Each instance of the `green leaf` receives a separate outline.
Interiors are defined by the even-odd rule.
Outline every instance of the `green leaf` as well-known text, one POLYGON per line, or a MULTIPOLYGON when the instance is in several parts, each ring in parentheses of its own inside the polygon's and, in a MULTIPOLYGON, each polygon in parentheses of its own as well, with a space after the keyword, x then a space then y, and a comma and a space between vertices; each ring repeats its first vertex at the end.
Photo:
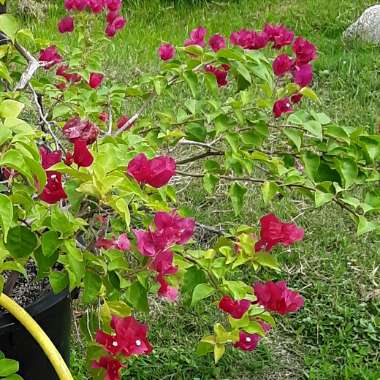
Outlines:
POLYGON ((96 301, 101 288, 102 282, 100 276, 96 273, 89 270, 87 270, 84 279, 84 285, 83 302, 86 303, 92 303, 96 301))
POLYGON ((318 121, 310 120, 303 124, 303 127, 308 131, 314 136, 319 139, 322 140, 323 136, 322 135, 322 126, 318 121))
POLYGON ((315 193, 315 205, 316 207, 320 207, 323 205, 332 201, 334 197, 334 194, 323 192, 319 190, 316 190, 315 193))
MULTIPOLYGON (((20 114, 24 107, 24 104, 14 100, 8 99, 1 101, 0 108, 0 116, 4 118, 8 118, 9 117, 13 118, 17 118, 19 114, 20 114)), ((0 20, 1 18, 2 14, 1 16, 0 14, 0 20)))
POLYGON ((183 51, 192 55, 202 55, 203 53, 203 48, 201 46, 197 45, 188 45, 190 46, 182 47, 183 51))
POLYGON ((115 206, 117 210, 124 218, 124 220, 128 228, 129 228, 131 217, 130 218, 129 204, 124 198, 120 198, 115 202, 115 206))
POLYGON ((184 276, 183 282, 182 284, 181 293, 190 293, 192 294, 194 289, 197 285, 205 282, 206 278, 206 277, 203 271, 193 266, 187 270, 184 276))
POLYGON ((64 272, 52 271, 49 276, 49 280, 53 290, 54 294, 58 294, 68 287, 69 281, 68 275, 66 271, 64 272))
POLYGON ((75 180, 74 180, 70 180, 65 182, 65 186, 64 186, 66 194, 67 194, 70 205, 70 211, 75 214, 79 211, 80 207, 82 201, 85 196, 86 195, 82 193, 77 191, 78 186, 79 188, 80 182, 75 180))
POLYGON ((51 208, 51 225, 53 230, 61 233, 62 235, 69 234, 73 231, 74 227, 73 225, 64 211, 59 208, 59 207, 56 206, 51 208))
POLYGON ((194 288, 192 296, 191 306, 193 306, 203 299, 204 299, 212 295, 215 291, 215 289, 206 283, 201 283, 203 284, 199 284, 194 288))
POLYGON ((43 169, 39 162, 27 156, 24 156, 24 159, 30 170, 30 171, 37 180, 39 185, 40 191, 41 193, 47 181, 47 179, 46 173, 43 169))
POLYGON ((359 236, 369 232, 373 231, 379 227, 377 224, 369 221, 363 216, 360 215, 357 229, 357 235, 359 236))
POLYGON ((23 378, 17 374, 13 374, 11 375, 6 377, 4 380, 23 380, 23 378))
POLYGON ((185 101, 184 104, 188 110, 189 110, 191 114, 195 115, 197 113, 198 105, 198 101, 194 99, 189 99, 185 101))
POLYGON ((6 65, 2 62, 0 62, 0 77, 5 80, 9 82, 10 83, 14 82, 13 81, 9 73, 9 71, 6 65))
POLYGON ((59 240, 58 232, 54 231, 48 231, 43 234, 41 238, 42 251, 44 256, 49 256, 56 252, 61 243, 61 240, 59 240))
POLYGON ((203 184, 204 188, 207 192, 207 193, 211 195, 214 192, 215 188, 219 181, 219 178, 216 176, 212 174, 208 173, 206 173, 203 178, 203 184))
POLYGON ((37 271, 38 277, 39 279, 46 278, 49 274, 51 269, 57 261, 59 255, 58 251, 57 251, 50 256, 46 256, 42 253, 42 249, 43 248, 39 247, 34 251, 34 257, 37 263, 38 269, 38 273, 37 271))
POLYGON ((315 181, 316 177, 317 177, 318 171, 320 164, 320 157, 316 154, 312 152, 308 151, 301 155, 302 159, 303 163, 304 163, 305 171, 309 178, 315 181))
POLYGON ((266 205, 270 203, 270 202, 280 189, 278 185, 276 183, 267 181, 262 185, 261 189, 264 202, 266 205))
POLYGON ((74 240, 66 240, 64 243, 66 250, 67 255, 68 267, 75 277, 76 279, 70 278, 70 288, 72 289, 80 285, 84 276, 86 272, 86 269, 82 253, 79 248, 77 248, 74 240))
POLYGON ((4 166, 9 167, 15 170, 31 180, 33 179, 32 175, 31 175, 29 167, 26 164, 23 155, 15 149, 11 149, 7 151, 6 152, 0 160, 0 166, 4 166))
POLYGON ((282 130, 283 132, 296 147, 299 152, 302 143, 302 139, 303 135, 301 131, 291 128, 283 128, 282 130))
POLYGON ((206 72, 205 75, 205 81, 207 89, 209 90, 212 95, 212 96, 217 97, 219 92, 218 93, 218 88, 217 81, 215 75, 206 72))
POLYGON ((335 125, 329 125, 325 127, 324 130, 325 135, 327 135, 343 141, 347 143, 348 145, 350 142, 350 137, 348 133, 342 127, 335 125))
POLYGON ((342 177, 345 188, 349 188, 352 184, 354 184, 357 178, 358 174, 358 168, 356 162, 351 158, 337 158, 335 161, 335 165, 341 177, 342 177))
POLYGON ((252 293, 252 291, 251 287, 247 285, 242 281, 230 281, 224 280, 223 283, 233 295, 234 299, 243 299, 246 295, 248 293, 252 293))
POLYGON ((3 231, 4 241, 7 242, 7 235, 13 220, 13 206, 11 200, 6 195, 2 194, 0 194, 0 216, 2 231, 3 231))
POLYGON ((313 110, 311 110, 310 113, 313 118, 321 124, 324 125, 331 123, 331 120, 329 116, 324 113, 318 113, 313 110))
POLYGON ((183 74, 183 76, 191 91, 194 98, 195 97, 196 98, 198 96, 199 92, 198 78, 196 74, 192 71, 185 71, 183 74))
POLYGON ((197 346, 196 353, 198 356, 202 356, 214 351, 214 345, 210 343, 206 342, 200 341, 197 346))
POLYGON ((1 31, 7 35, 13 42, 15 38, 15 36, 19 28, 19 26, 16 18, 13 16, 9 14, 1 14, 0 17, 0 31, 1 31))
POLYGON ((217 51, 216 56, 219 58, 225 58, 230 59, 235 61, 239 61, 244 59, 244 54, 242 49, 236 47, 234 48, 223 48, 217 51))
POLYGON ((12 256, 17 259, 22 258, 29 256, 33 252, 37 245, 37 239, 34 233, 28 228, 24 226, 17 226, 9 230, 8 237, 7 241, 5 245, 7 249, 12 256))
POLYGON ((261 265, 262 266, 270 268, 276 271, 279 271, 280 269, 279 265, 276 258, 273 256, 267 253, 258 253, 255 258, 255 261, 261 265))
POLYGON ((5 359, 0 359, 0 376, 3 377, 9 376, 19 371, 19 364, 17 361, 10 359, 9 359, 3 358, 5 359))
POLYGON ((315 92, 310 88, 308 87, 303 87, 299 92, 299 93, 308 98, 314 101, 319 102, 319 99, 315 92))
POLYGON ((254 334, 258 334, 262 336, 266 335, 265 334, 265 332, 259 322, 252 320, 254 321, 250 321, 249 325, 246 327, 244 327, 244 329, 247 333, 254 334))
POLYGON ((14 271, 20 273, 26 278, 27 276, 26 270, 25 270, 24 266, 17 262, 7 260, 9 261, 6 261, 2 264, 0 264, 0 272, 9 271, 14 271))
POLYGON ((240 213, 243 206, 244 196, 247 192, 247 188, 243 186, 236 182, 235 182, 230 186, 229 191, 229 195, 231 199, 233 208, 236 216, 238 216, 240 213))
POLYGON ((252 79, 250 74, 248 70, 245 65, 240 62, 237 62, 237 71, 248 83, 252 83, 252 79))
POLYGON ((214 349, 214 358, 215 364, 217 364, 225 352, 225 345, 223 344, 215 344, 214 349))
POLYGON ((145 312, 145 313, 149 312, 149 308, 147 296, 147 290, 143 287, 139 281, 135 281, 128 289, 126 295, 126 297, 128 301, 133 307, 139 311, 145 312))
POLYGON ((207 135, 207 130, 203 124, 197 123, 189 123, 186 129, 186 137, 190 140, 201 142, 205 142, 207 135))

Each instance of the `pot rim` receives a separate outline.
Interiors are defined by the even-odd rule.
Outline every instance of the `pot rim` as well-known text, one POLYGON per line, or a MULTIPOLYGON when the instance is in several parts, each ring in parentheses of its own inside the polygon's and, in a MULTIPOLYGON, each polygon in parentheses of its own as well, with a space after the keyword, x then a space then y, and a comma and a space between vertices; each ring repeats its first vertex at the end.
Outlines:
MULTIPOLYGON (((64 299, 70 295, 69 291, 70 290, 66 289, 61 292, 55 295, 52 290, 50 290, 33 303, 24 309, 34 318, 53 307, 64 299)), ((0 331, 8 328, 16 327, 19 323, 12 315, 7 312, 2 312, 0 315, 0 331)))

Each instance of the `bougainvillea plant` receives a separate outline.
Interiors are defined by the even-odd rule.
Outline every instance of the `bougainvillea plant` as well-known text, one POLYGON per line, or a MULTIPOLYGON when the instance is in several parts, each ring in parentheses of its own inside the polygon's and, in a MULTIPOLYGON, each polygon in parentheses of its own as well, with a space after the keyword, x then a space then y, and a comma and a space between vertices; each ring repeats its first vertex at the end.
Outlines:
MULTIPOLYGON (((370 134, 363 129, 338 126, 325 114, 311 109, 320 100, 309 86, 313 79, 313 62, 318 56, 313 44, 281 25, 265 25, 262 31, 242 29, 227 37, 220 34, 210 35, 205 27, 194 28, 180 47, 166 42, 157 47, 157 60, 162 63, 156 73, 142 75, 132 84, 119 83, 104 66, 104 51, 126 26, 121 0, 65 0, 66 16, 57 22, 58 31, 72 37, 78 46, 69 48, 64 43, 37 40, 10 15, 0 15, 0 29, 7 37, 7 43, 0 46, 1 103, 0 164, 2 177, 0 200, 1 231, 0 272, 11 271, 25 275, 25 264, 31 260, 37 264, 39 278, 48 277, 54 293, 81 288, 80 298, 86 310, 80 323, 83 335, 88 341, 88 360, 96 378, 118 379, 130 356, 150 354, 154 349, 149 340, 149 320, 141 321, 143 313, 147 314, 151 297, 159 297, 171 302, 179 302, 184 295, 190 297, 192 307, 200 301, 213 303, 223 317, 201 340, 196 350, 199 355, 214 352, 215 363, 219 361, 227 346, 251 352, 275 324, 273 316, 297 312, 305 304, 302 296, 288 287, 285 281, 268 281, 272 274, 281 270, 276 251, 303 240, 304 230, 269 213, 261 218, 260 225, 236 226, 229 230, 200 225, 178 201, 176 192, 185 177, 201 182, 207 194, 226 192, 237 217, 243 208, 247 191, 259 186, 266 206, 279 196, 309 198, 316 207, 335 203, 349 212, 360 234, 379 229, 373 215, 380 210, 379 178, 380 136, 370 134), (206 228, 218 235, 217 240, 201 248, 194 242, 196 228, 206 228), (156 100, 163 97, 174 104, 162 110, 156 107, 156 100), (137 109, 129 115, 125 113, 125 101, 137 109), (245 282, 237 277, 241 269, 250 274, 245 282), (184 94, 183 103, 175 95, 178 89, 184 94)), ((12 293, 8 283, 0 275, 0 289, 12 293)))

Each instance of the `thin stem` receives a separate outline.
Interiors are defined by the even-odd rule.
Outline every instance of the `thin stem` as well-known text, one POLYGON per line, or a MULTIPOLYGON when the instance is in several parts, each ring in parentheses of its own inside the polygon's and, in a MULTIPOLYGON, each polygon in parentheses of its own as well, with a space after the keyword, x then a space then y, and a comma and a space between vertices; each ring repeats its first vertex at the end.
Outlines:
MULTIPOLYGON (((222 175, 218 177, 225 180, 234 181, 243 181, 257 183, 265 183, 266 181, 265 179, 261 179, 248 177, 244 177, 228 176, 222 175)), ((180 171, 176 170, 176 174, 183 176, 187 176, 197 178, 203 178, 205 174, 201 173, 187 173, 180 171)))
POLYGON ((220 149, 213 146, 213 145, 217 140, 214 141, 210 143, 205 143, 194 141, 189 140, 185 139, 181 139, 178 143, 178 144, 183 145, 188 145, 197 146, 218 152, 224 154, 223 150, 220 149))
POLYGON ((112 134, 112 124, 113 120, 111 119, 113 119, 112 110, 112 106, 113 105, 109 104, 108 111, 108 130, 107 134, 110 135, 112 134))
POLYGON ((197 160, 211 156, 219 156, 224 154, 222 152, 214 151, 206 151, 206 152, 198 154, 199 155, 194 155, 188 158, 181 160, 176 161, 176 164, 179 165, 183 165, 197 160))
MULTIPOLYGON (((218 178, 230 181, 242 181, 260 184, 267 182, 267 179, 261 179, 248 177, 244 177, 228 176, 222 175, 218 178)), ((304 185, 300 184, 285 184, 279 181, 273 181, 280 187, 297 188, 307 190, 313 192, 317 189, 304 185)), ((350 213, 357 218, 359 215, 347 205, 340 200, 335 196, 332 201, 350 213)), ((196 178, 203 178, 205 174, 201 173, 188 173, 176 170, 176 174, 183 176, 186 176, 196 178)))
POLYGON ((51 123, 47 120, 45 116, 38 98, 38 96, 32 85, 28 83, 29 88, 32 93, 35 105, 36 105, 39 116, 42 121, 47 128, 48 132, 52 137, 55 143, 56 147, 56 149, 61 149, 65 154, 65 149, 60 141, 53 131, 51 127, 51 123))
POLYGON ((219 229, 211 226, 206 225, 196 222, 196 226, 202 229, 206 230, 218 235, 223 235, 225 234, 225 230, 223 228, 219 229))
POLYGON ((151 93, 150 95, 137 112, 120 128, 112 135, 117 136, 123 132, 131 126, 144 112, 147 107, 154 98, 155 98, 156 94, 157 93, 151 93))

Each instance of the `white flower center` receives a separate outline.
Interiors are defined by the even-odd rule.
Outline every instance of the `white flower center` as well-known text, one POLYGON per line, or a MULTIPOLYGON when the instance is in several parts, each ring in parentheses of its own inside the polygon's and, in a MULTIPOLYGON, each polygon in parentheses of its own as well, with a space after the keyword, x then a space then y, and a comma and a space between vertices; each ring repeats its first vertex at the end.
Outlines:
POLYGON ((286 103, 286 107, 289 108, 290 108, 291 104, 290 106, 290 103, 286 103))
POLYGON ((118 346, 118 342, 117 341, 113 341, 112 344, 112 346, 117 347, 118 346))
POLYGON ((251 342, 251 338, 250 337, 246 337, 245 339, 247 343, 250 343, 251 342))
POLYGON ((141 346, 142 343, 141 340, 137 339, 135 343, 137 347, 138 345, 138 347, 141 346))

